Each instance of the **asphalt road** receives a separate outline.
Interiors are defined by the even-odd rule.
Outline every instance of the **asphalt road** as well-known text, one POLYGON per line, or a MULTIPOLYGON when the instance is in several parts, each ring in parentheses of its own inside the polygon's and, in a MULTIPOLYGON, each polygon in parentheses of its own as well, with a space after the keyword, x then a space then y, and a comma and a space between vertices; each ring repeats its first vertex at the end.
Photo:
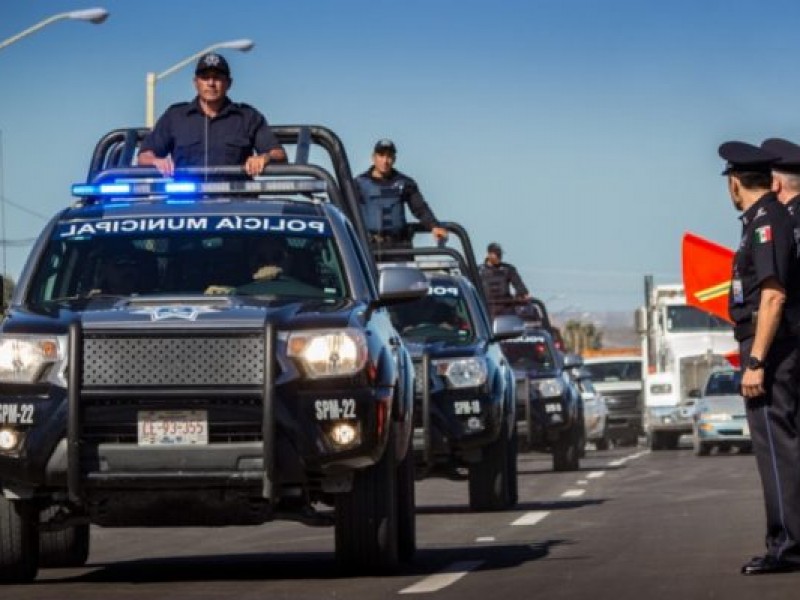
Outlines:
POLYGON ((414 563, 391 577, 339 577, 334 567, 332 530, 279 522, 259 527, 214 529, 93 529, 90 562, 84 569, 44 569, 34 584, 2 588, 2 598, 93 599, 298 599, 345 598, 352 600, 398 597, 470 600, 509 600, 518 598, 575 599, 790 599, 800 595, 800 573, 746 578, 738 573, 740 565, 763 548, 763 511, 753 456, 736 454, 695 458, 689 449, 651 453, 641 448, 622 448, 601 452, 589 451, 578 473, 552 473, 547 455, 529 453, 520 457, 520 505, 513 511, 476 514, 467 509, 466 483, 433 479, 417 483, 419 551, 414 563))

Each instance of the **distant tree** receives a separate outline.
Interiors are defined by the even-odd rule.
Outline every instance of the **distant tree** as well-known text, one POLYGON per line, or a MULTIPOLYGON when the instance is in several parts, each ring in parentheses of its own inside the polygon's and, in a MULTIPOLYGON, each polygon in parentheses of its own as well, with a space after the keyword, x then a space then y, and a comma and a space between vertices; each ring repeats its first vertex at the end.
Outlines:
POLYGON ((8 306, 15 287, 15 282, 10 276, 6 275, 3 278, 2 311, 8 306))
POLYGON ((567 351, 580 354, 587 349, 598 349, 602 347, 602 331, 598 329, 594 323, 575 320, 570 320, 565 325, 563 334, 565 345, 567 351))

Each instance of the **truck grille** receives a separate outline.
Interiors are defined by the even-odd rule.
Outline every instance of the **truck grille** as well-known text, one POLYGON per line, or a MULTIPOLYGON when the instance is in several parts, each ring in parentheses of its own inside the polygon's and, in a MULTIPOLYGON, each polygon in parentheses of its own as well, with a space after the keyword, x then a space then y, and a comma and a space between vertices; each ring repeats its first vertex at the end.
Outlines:
POLYGON ((83 387, 105 387, 206 386, 241 386, 262 384, 264 377, 264 340, 261 331, 250 335, 228 336, 201 336, 169 335, 140 337, 104 335, 86 335, 83 344, 83 387))
POLYGON ((603 392, 603 395, 606 399, 606 403, 609 411, 613 412, 639 410, 640 406, 639 398, 642 392, 635 390, 631 391, 603 392))

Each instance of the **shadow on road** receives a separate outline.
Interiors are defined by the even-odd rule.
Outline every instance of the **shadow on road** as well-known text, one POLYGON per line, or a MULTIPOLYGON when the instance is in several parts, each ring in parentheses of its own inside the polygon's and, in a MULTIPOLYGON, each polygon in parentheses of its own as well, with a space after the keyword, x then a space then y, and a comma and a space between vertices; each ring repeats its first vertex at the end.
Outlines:
MULTIPOLYGON (((502 511, 492 511, 492 514, 539 510, 564 510, 604 504, 606 499, 595 499, 575 500, 563 500, 540 502, 520 502, 512 508, 502 511)), ((417 514, 477 514, 467 505, 427 505, 421 506, 417 505, 417 514)))
MULTIPOLYGON (((53 576, 58 570, 43 571, 49 578, 34 582, 32 586, 62 585, 66 583, 97 584, 120 583, 181 583, 223 581, 253 581, 316 580, 338 580, 353 577, 339 569, 332 553, 299 553, 262 553, 142 559, 113 563, 92 563, 85 567, 88 572, 61 578, 53 576)), ((524 544, 506 544, 457 547, 425 548, 418 551, 412 563, 403 565, 389 576, 405 577, 430 575, 455 562, 462 561, 482 561, 479 570, 490 571, 513 568, 522 564, 547 557, 551 548, 568 542, 564 540, 546 540, 524 544)))

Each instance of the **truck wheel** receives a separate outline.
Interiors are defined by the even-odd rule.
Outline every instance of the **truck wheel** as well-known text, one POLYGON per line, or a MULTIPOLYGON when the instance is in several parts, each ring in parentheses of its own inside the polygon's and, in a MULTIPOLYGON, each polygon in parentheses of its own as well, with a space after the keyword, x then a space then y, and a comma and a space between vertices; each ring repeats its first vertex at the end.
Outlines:
POLYGON ((348 571, 361 571, 371 573, 390 572, 398 566, 398 541, 397 472, 394 429, 392 427, 384 454, 376 464, 358 471, 354 474, 353 485, 351 492, 336 495, 335 522, 335 544, 336 560, 342 568, 348 571))
POLYGON ((513 450, 516 446, 516 441, 509 438, 508 424, 504 421, 497 439, 483 448, 483 456, 481 461, 469 467, 469 492, 470 508, 475 511, 487 511, 507 509, 514 505, 512 478, 516 479, 516 454, 513 450), (512 469, 511 458, 512 453, 514 460, 512 469))
POLYGON ((415 494, 415 464, 413 446, 413 432, 409 437, 408 446, 405 457, 397 469, 397 486, 398 498, 397 502, 398 522, 398 555, 400 560, 404 562, 411 562, 416 551, 416 517, 415 494))
POLYGON ((0 583, 26 583, 34 580, 38 572, 39 547, 38 530, 39 510, 28 501, 12 501, 0 496, 0 583))
MULTIPOLYGON (((82 524, 68 527, 57 531, 39 531, 39 566, 46 568, 63 568, 80 567, 84 565, 88 559, 90 544, 90 533, 88 524, 82 524)), ((41 513, 40 521, 45 521, 54 515, 57 509, 56 507, 49 507, 41 513)))
POLYGON ((648 446, 651 451, 658 451, 663 450, 665 445, 663 438, 663 433, 655 431, 657 432, 650 432, 647 436, 648 446))
POLYGON ((693 452, 695 456, 708 456, 710 452, 710 446, 700 440, 697 436, 693 436, 693 452))
POLYGON ((515 506, 518 502, 518 473, 517 469, 518 451, 518 437, 516 424, 514 424, 508 453, 509 473, 508 481, 509 487, 509 508, 515 506))
POLYGON ((552 453, 553 459, 553 470, 557 472, 570 471, 574 471, 579 469, 579 454, 578 445, 581 437, 575 426, 566 432, 562 432, 558 439, 553 443, 552 453))
POLYGON ((681 435, 680 433, 667 433, 663 434, 663 441, 664 447, 669 450, 674 450, 678 448, 679 442, 681 435))

